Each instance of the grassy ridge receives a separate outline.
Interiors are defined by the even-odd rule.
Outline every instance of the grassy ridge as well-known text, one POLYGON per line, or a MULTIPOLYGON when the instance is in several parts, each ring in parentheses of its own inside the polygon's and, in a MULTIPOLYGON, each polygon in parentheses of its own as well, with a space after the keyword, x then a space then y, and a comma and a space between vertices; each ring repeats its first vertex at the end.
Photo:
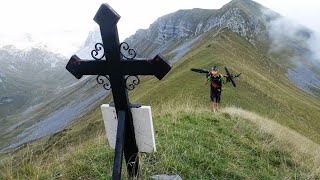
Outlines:
MULTIPOLYGON (((179 174, 184 179, 280 179, 302 179, 319 178, 319 169, 313 169, 309 167, 320 164, 310 164, 310 156, 302 161, 294 155, 298 154, 294 150, 307 144, 303 143, 293 149, 276 136, 273 131, 265 132, 255 123, 245 120, 252 117, 252 113, 234 108, 226 109, 221 113, 213 114, 199 104, 195 108, 196 102, 186 98, 185 103, 180 105, 173 101, 165 104, 169 108, 159 107, 154 110, 154 125, 156 138, 157 152, 152 154, 140 154, 141 160, 141 179, 149 179, 150 175, 165 173, 179 174), (243 113, 237 115, 239 111, 243 113)), ((111 179, 111 174, 114 151, 106 146, 105 134, 101 131, 93 133, 92 138, 77 145, 67 145, 64 152, 56 143, 50 152, 50 156, 36 156, 31 147, 26 152, 22 161, 16 166, 14 160, 10 159, 8 165, 2 168, 1 173, 4 178, 13 179, 49 179, 53 178, 70 179, 111 179)), ((272 127, 278 127, 272 123, 272 127)))

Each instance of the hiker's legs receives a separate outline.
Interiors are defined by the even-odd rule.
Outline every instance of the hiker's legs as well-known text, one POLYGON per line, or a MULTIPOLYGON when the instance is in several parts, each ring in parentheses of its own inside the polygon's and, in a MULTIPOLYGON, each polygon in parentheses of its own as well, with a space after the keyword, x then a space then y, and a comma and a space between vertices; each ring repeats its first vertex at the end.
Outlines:
POLYGON ((211 88, 210 95, 210 110, 214 111, 212 112, 217 112, 218 110, 219 105, 220 101, 221 94, 221 90, 219 90, 211 88))
POLYGON ((216 97, 215 101, 216 99, 215 104, 215 106, 214 104, 215 108, 215 112, 217 112, 219 107, 220 100, 221 96, 221 90, 219 90, 218 92, 217 90, 216 97))
POLYGON ((214 111, 214 101, 210 101, 210 110, 213 111, 214 111))
POLYGON ((213 103, 216 105, 214 105, 215 109, 215 113, 216 112, 218 111, 219 103, 218 102, 213 103))
POLYGON ((211 87, 210 92, 210 110, 213 111, 214 111, 214 106, 215 108, 214 104, 215 100, 215 95, 211 87))

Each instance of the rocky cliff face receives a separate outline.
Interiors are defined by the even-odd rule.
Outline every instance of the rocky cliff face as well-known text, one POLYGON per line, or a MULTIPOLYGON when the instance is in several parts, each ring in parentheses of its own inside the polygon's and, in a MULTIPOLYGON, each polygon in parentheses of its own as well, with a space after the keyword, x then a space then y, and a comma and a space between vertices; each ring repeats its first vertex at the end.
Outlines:
MULTIPOLYGON (((180 10, 174 13, 169 14, 160 18, 150 25, 149 29, 144 30, 140 29, 133 35, 125 40, 139 51, 148 51, 142 55, 149 55, 156 50, 160 51, 162 46, 166 44, 196 37, 213 29, 218 31, 224 28, 228 28, 249 40, 253 44, 255 45, 257 40, 258 42, 267 38, 265 23, 268 18, 264 13, 261 5, 249 0, 235 0, 218 10, 195 9, 189 10, 180 10)), ((169 45, 165 47, 169 48, 169 45)))

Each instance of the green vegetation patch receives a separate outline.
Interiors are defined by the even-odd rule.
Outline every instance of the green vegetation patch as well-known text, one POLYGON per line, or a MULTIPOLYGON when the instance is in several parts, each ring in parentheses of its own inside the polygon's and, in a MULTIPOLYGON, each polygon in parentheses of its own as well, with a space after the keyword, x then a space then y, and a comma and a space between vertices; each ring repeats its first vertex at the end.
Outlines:
MULTIPOLYGON (((150 176, 157 174, 178 174, 184 179, 282 179, 293 178, 304 179, 308 177, 320 178, 293 159, 289 153, 283 149, 272 136, 260 131, 252 124, 244 120, 236 118, 232 118, 229 114, 224 113, 212 114, 214 113, 203 111, 205 112, 187 112, 168 113, 154 118, 154 124, 157 148, 157 152, 150 154, 140 153, 141 175, 142 179, 149 179, 150 176)), ((76 179, 80 178, 89 179, 110 179, 111 177, 114 151, 106 145, 105 135, 103 133, 95 138, 77 146, 71 146, 67 153, 51 152, 51 155, 56 154, 45 161, 39 162, 39 160, 29 161, 21 163, 16 167, 12 168, 11 174, 6 171, 2 171, 2 175, 16 179, 32 178, 47 179, 53 178, 58 176, 64 179, 76 179)), ((125 166, 123 166, 123 172, 125 175, 125 166)))

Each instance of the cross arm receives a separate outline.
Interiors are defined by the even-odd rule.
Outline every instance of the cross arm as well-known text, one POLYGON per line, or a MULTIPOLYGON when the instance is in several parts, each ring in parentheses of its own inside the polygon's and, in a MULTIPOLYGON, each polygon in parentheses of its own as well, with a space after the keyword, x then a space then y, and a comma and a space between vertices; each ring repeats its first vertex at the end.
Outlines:
POLYGON ((153 75, 156 77, 160 80, 171 70, 171 64, 160 54, 159 54, 153 59, 133 60, 124 60, 122 61, 122 65, 123 69, 122 70, 124 74, 131 75, 153 75))
POLYGON ((67 70, 78 79, 79 79, 84 75, 103 75, 110 74, 115 70, 111 68, 112 66, 110 61, 102 60, 81 60, 78 56, 74 55, 70 58, 70 59, 66 67, 67 70))

